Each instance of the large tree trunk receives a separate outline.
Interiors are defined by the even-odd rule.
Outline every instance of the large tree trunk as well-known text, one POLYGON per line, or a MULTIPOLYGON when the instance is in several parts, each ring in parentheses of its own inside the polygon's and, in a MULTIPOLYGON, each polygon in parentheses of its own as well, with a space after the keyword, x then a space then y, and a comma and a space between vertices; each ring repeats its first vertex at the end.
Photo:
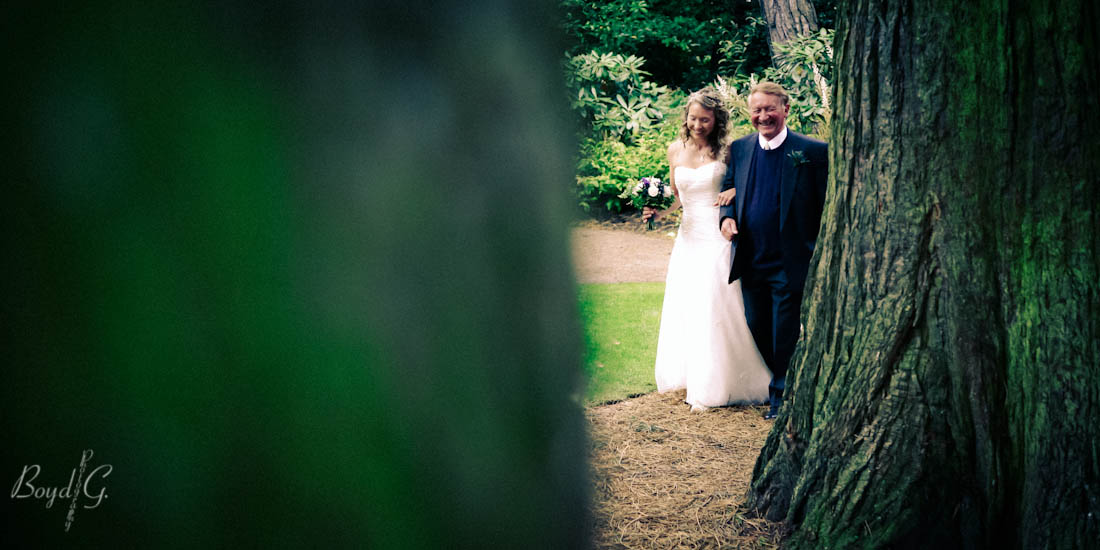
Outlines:
POLYGON ((790 521, 793 548, 972 547, 1085 548, 1100 540, 1100 222, 1100 144, 1098 9, 1092 0, 1065 0, 1039 5, 1023 1, 938 2, 929 0, 850 0, 838 14, 836 110, 832 124, 832 173, 821 235, 803 311, 807 335, 794 359, 786 404, 757 463, 749 501, 770 518, 790 521))
POLYGON ((810 0, 761 0, 761 7, 769 28, 769 47, 774 64, 777 60, 776 45, 785 43, 794 38, 815 32, 818 28, 816 11, 810 0))

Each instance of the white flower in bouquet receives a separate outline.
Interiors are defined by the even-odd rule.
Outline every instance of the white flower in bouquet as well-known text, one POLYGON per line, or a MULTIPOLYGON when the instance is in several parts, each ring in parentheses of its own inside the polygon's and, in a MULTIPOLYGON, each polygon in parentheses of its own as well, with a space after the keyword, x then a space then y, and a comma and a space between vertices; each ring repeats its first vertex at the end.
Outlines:
MULTIPOLYGON (((670 185, 664 183, 658 178, 643 177, 638 183, 630 188, 634 192, 624 191, 620 198, 630 198, 635 208, 641 209, 648 207, 660 210, 668 207, 673 202, 671 199, 673 195, 670 185)), ((649 229, 654 229, 654 218, 650 217, 647 224, 649 229)))

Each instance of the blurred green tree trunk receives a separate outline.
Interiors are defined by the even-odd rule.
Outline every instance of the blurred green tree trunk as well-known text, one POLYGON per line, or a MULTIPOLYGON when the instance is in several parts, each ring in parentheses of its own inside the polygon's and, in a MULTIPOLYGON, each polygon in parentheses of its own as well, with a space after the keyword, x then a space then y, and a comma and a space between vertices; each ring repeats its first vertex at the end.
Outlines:
POLYGON ((804 309, 806 335, 795 358, 787 402, 757 462, 750 503, 771 518, 787 520, 794 529, 791 548, 1087 548, 1100 541, 1100 269, 1100 95, 1100 8, 1090 0, 975 2, 851 0, 842 4, 837 20, 837 77, 831 139, 832 171, 823 225, 804 309))
POLYGON ((768 24, 769 36, 769 45, 774 65, 779 65, 775 45, 785 43, 794 38, 807 35, 817 31, 819 27, 815 8, 809 0, 760 0, 761 8, 768 24))
POLYGON ((3 319, 6 356, 1 382, 4 487, 14 487, 25 465, 40 466, 34 487, 65 486, 85 449, 91 456, 92 489, 107 491, 100 507, 81 495, 69 531, 64 530, 70 499, 7 498, 2 547, 131 548, 341 547, 346 548, 576 548, 588 544, 586 449, 579 399, 581 340, 567 244, 573 143, 562 79, 554 2, 360 1, 252 3, 232 0, 203 3, 92 2, 58 5, 23 3, 5 11, 3 113, 6 178, 0 232, 4 245, 3 319))

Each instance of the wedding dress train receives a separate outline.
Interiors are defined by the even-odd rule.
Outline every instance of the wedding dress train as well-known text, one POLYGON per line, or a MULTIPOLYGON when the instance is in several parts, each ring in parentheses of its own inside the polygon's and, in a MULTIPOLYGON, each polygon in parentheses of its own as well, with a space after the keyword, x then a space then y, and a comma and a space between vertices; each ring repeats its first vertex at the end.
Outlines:
POLYGON ((683 208, 682 220, 669 263, 660 326, 655 370, 658 392, 687 388, 687 403, 708 407, 767 402, 771 374, 761 358, 745 320, 740 281, 727 283, 730 266, 731 245, 721 234, 719 227, 719 209, 714 205, 726 165, 716 161, 696 168, 676 167, 675 181, 683 208))

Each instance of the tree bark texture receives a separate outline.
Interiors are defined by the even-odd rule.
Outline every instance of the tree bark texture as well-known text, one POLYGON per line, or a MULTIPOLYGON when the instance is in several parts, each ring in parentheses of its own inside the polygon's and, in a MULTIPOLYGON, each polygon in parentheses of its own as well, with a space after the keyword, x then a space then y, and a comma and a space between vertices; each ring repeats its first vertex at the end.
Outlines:
POLYGON ((810 34, 818 30, 816 10, 809 0, 761 0, 761 7, 769 29, 769 47, 774 64, 776 58, 776 52, 775 45, 785 43, 794 38, 810 34))
POLYGON ((1100 541, 1100 241, 1100 144, 1100 75, 1098 6, 1090 0, 1063 0, 1039 5, 1024 1, 848 0, 839 9, 829 192, 803 311, 805 336, 792 362, 787 401, 756 465, 749 502, 772 519, 786 519, 793 528, 791 548, 926 548, 931 547, 1086 548, 1100 541))

